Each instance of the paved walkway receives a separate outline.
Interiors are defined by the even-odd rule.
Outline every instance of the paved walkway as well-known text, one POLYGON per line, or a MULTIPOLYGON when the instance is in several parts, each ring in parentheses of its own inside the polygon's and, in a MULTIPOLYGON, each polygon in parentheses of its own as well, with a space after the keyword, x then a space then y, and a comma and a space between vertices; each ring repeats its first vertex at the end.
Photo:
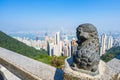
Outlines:
POLYGON ((62 71, 57 69, 53 67, 48 65, 41 62, 39 62, 30 58, 23 56, 19 54, 6 49, 0 47, 0 58, 1 58, 7 61, 8 62, 13 64, 19 67, 20 68, 21 68, 28 72, 32 75, 36 76, 44 80, 62 80, 63 71, 62 73, 62 71))

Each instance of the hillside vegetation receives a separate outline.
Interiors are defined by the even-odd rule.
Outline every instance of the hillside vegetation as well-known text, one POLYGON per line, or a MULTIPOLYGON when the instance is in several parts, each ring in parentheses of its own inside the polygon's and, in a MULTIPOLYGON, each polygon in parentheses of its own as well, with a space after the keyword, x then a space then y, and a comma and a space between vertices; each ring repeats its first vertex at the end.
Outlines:
POLYGON ((64 61, 65 57, 52 57, 48 55, 46 51, 42 49, 40 50, 36 50, 35 48, 27 46, 27 45, 9 36, 1 31, 0 32, 0 47, 6 48, 7 49, 18 53, 23 55, 34 59, 42 62, 48 64, 52 65, 58 68, 60 68, 64 63, 64 61))
POLYGON ((110 61, 111 59, 115 58, 120 55, 120 46, 116 46, 118 47, 112 47, 111 49, 107 50, 105 54, 101 56, 101 59, 106 62, 110 61))

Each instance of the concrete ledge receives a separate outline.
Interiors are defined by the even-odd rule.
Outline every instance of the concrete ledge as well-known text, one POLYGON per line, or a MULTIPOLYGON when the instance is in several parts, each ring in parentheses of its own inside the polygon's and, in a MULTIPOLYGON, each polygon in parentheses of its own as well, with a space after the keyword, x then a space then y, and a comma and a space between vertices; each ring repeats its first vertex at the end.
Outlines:
MULTIPOLYGON (((25 80, 41 80, 41 78, 37 78, 39 77, 33 75, 25 70, 17 66, 12 64, 5 60, 1 58, 0 59, 0 64, 2 64, 4 66, 11 72, 20 78, 20 79, 25 80)), ((4 75, 5 77, 5 74, 4 75)))
POLYGON ((0 47, 0 64, 1 64, 11 72, 20 78, 20 79, 25 80, 62 80, 63 78, 63 71, 58 69, 55 69, 57 68, 51 66, 38 61, 32 59, 27 57, 11 51, 0 47))

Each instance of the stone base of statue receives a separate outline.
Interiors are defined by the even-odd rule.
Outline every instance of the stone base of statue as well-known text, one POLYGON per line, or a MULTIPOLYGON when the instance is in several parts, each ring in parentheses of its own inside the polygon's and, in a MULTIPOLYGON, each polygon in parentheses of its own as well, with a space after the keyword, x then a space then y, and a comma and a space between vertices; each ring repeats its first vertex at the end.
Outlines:
POLYGON ((89 72, 85 70, 81 70, 81 69, 77 71, 76 68, 74 71, 74 67, 71 67, 73 59, 72 61, 72 57, 68 58, 65 60, 65 65, 63 70, 64 72, 64 79, 62 80, 120 80, 120 76, 119 72, 118 72, 111 68, 104 62, 101 60, 100 61, 98 67, 98 71, 96 72, 89 72))

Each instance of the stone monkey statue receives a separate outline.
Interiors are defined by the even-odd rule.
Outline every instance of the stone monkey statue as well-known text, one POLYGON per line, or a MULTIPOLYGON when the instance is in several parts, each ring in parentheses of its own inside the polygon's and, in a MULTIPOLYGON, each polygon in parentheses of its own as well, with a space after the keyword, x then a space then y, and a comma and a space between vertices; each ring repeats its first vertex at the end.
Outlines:
POLYGON ((79 25, 76 29, 76 35, 78 40, 77 41, 78 46, 77 47, 76 51, 73 55, 73 66, 79 69, 81 69, 93 72, 97 71, 99 62, 100 61, 99 46, 99 42, 98 35, 96 27, 94 27, 94 25, 87 23, 85 24, 79 25))

